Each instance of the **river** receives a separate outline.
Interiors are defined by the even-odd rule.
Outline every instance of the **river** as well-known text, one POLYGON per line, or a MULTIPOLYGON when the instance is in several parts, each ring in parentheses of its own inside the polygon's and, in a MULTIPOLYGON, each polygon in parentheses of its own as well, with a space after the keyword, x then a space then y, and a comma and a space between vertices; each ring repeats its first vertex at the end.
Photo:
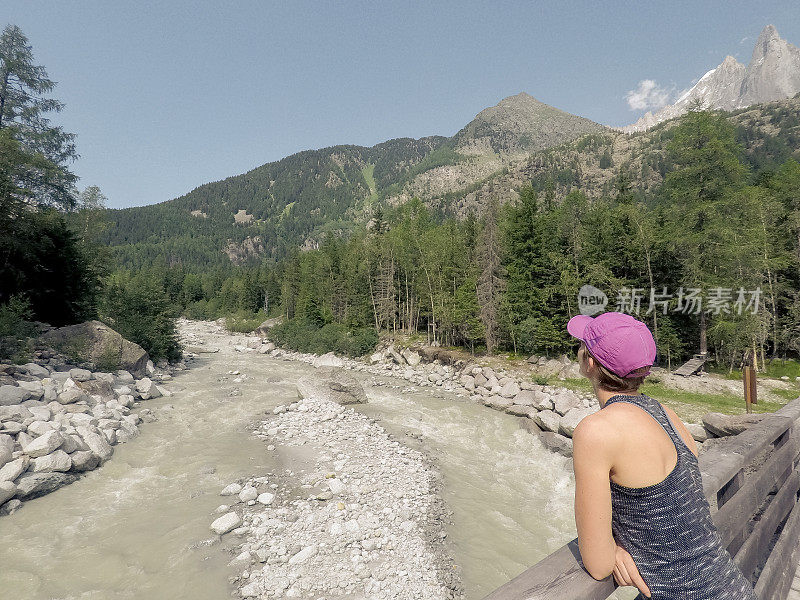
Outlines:
MULTIPOLYGON (((263 442, 248 434, 251 424, 267 411, 296 397, 294 381, 314 368, 308 364, 235 351, 218 337, 219 354, 202 354, 187 371, 177 374, 169 386, 176 396, 147 401, 159 421, 142 425, 140 436, 117 447, 111 461, 75 483, 46 496, 26 503, 17 513, 0 519, 0 589, 3 597, 37 600, 190 598, 216 600, 230 596, 228 556, 220 544, 208 543, 213 537, 208 528, 215 508, 223 501, 218 492, 236 478, 270 473, 285 467, 279 454, 267 452, 263 442), (235 383, 234 369, 247 378, 235 383)), ((443 474, 443 497, 453 514, 449 535, 455 563, 460 567, 468 600, 478 599, 575 536, 572 509, 573 484, 567 459, 547 452, 534 437, 520 429, 516 419, 439 390, 411 386, 397 379, 353 372, 364 383, 370 402, 357 408, 377 419, 401 440, 409 433, 420 437, 419 443, 443 474), (377 378, 383 385, 368 385, 377 378)))

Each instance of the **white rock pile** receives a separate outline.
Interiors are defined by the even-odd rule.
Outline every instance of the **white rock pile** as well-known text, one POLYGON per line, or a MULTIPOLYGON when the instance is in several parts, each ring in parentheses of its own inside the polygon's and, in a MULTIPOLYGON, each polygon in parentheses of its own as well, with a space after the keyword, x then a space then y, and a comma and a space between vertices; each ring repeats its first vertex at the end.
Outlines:
POLYGON ((309 470, 256 477, 229 485, 221 492, 227 503, 220 506, 211 527, 216 534, 241 536, 232 564, 243 570, 236 581, 241 598, 353 598, 427 600, 463 598, 460 580, 447 551, 445 525, 448 515, 437 492, 438 477, 423 455, 394 441, 373 419, 327 399, 309 398, 274 409, 275 417, 263 422, 257 434, 273 448, 280 444, 286 452, 301 451, 304 457, 313 456, 309 470))
POLYGON ((149 409, 136 410, 142 400, 170 395, 169 391, 157 384, 170 378, 169 374, 157 372, 151 363, 147 364, 149 376, 136 379, 126 370, 113 373, 95 372, 80 368, 58 371, 51 367, 31 362, 22 366, 0 363, 0 515, 11 514, 20 507, 23 501, 41 496, 75 480, 82 473, 96 468, 112 456, 114 445, 128 441, 137 434, 140 422, 156 419, 149 409))

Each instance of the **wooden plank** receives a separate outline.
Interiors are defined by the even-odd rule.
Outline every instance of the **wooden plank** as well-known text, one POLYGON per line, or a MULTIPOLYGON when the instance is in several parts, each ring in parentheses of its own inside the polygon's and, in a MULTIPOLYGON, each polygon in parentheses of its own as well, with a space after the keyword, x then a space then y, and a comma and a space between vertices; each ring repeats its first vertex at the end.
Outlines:
POLYGON ((604 600, 615 591, 615 584, 611 576, 601 581, 593 579, 585 570, 580 561, 577 539, 575 539, 485 597, 485 600, 546 600, 559 599, 604 600))
POLYGON ((764 501, 770 491, 777 486, 781 487, 792 468, 794 459, 800 452, 800 444, 794 435, 790 440, 772 454, 765 464, 755 473, 748 477, 741 487, 713 516, 714 523, 720 531, 726 548, 738 534, 742 532, 752 517, 755 511, 764 501))
POLYGON ((794 470, 780 490, 774 497, 756 525, 752 532, 733 558, 746 577, 750 577, 766 552, 773 535, 777 528, 796 503, 796 495, 800 487, 800 473, 794 470))
MULTIPOLYGON (((704 493, 713 509, 716 505, 716 494, 725 485, 745 466, 749 464, 755 457, 776 440, 795 422, 786 415, 775 414, 752 426, 738 435, 733 437, 731 442, 721 447, 711 449, 701 455, 699 460, 703 481, 704 493)), ((800 408, 800 402, 796 405, 800 408)))
POLYGON ((774 590, 784 571, 789 567, 788 563, 792 556, 800 538, 800 504, 795 502, 778 540, 772 550, 755 586, 755 590, 757 598, 767 598, 766 592, 770 593, 774 590))

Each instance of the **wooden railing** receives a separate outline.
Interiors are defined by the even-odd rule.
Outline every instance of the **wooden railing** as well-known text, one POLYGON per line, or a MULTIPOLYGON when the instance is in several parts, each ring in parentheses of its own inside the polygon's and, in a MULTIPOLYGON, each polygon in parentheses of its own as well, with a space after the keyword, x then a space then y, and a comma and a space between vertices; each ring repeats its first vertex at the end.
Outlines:
MULTIPOLYGON (((800 510, 798 500, 800 488, 800 472, 797 468, 800 456, 800 397, 757 424, 719 446, 703 452, 699 460, 706 497, 711 507, 713 519, 729 551, 745 576, 755 583, 755 591, 759 600, 786 600, 800 557, 800 510)), ((573 540, 487 596, 484 600, 605 600, 616 588, 612 576, 598 582, 582 568, 577 540, 573 540)))

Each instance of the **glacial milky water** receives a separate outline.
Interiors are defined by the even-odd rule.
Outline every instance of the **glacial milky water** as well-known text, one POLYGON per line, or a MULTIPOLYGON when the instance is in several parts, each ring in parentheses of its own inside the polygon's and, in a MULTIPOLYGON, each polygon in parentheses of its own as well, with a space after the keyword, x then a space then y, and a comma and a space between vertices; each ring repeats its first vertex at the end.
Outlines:
MULTIPOLYGON (((226 535, 221 543, 209 544, 213 510, 226 500, 218 495, 223 486, 240 477, 265 474, 285 467, 279 454, 268 452, 263 442, 248 435, 248 427, 267 411, 296 397, 294 381, 313 370, 311 365, 232 351, 227 341, 218 338, 219 354, 203 354, 191 369, 176 376, 169 387, 179 391, 174 396, 145 402, 160 420, 142 426, 138 438, 116 447, 112 460, 68 487, 25 504, 16 514, 0 518, 0 597, 22 600, 87 600, 220 599, 230 597, 227 545, 237 543, 226 535), (236 384, 227 371, 239 369, 248 378, 236 384), (237 388, 242 395, 228 395, 237 388)), ((442 472, 444 499, 454 515, 449 534, 455 563, 460 567, 469 600, 478 599, 575 536, 572 509, 573 482, 568 461, 545 450, 534 437, 520 429, 516 419, 440 391, 411 386, 399 380, 378 376, 381 381, 399 388, 365 386, 371 402, 357 409, 377 418, 399 439, 414 442, 405 433, 421 435, 421 445, 442 472)), ((377 376, 353 372, 361 381, 375 380, 377 376)))

